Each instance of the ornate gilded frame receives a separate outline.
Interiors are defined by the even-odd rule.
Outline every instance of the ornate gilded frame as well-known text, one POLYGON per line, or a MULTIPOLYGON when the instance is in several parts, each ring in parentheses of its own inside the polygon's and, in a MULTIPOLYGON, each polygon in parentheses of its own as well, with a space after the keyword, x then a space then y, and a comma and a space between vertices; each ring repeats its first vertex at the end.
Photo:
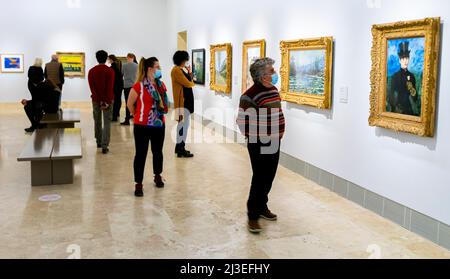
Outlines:
POLYGON ((243 42, 242 63, 242 93, 244 93, 248 89, 246 85, 247 76, 248 72, 247 66, 248 54, 248 49, 254 47, 259 47, 260 49, 260 58, 262 58, 266 56, 266 42, 263 38, 262 40, 257 40, 247 41, 243 42))
POLYGON ((331 109, 332 81, 332 74, 333 68, 332 64, 333 60, 333 37, 321 37, 319 38, 304 39, 288 41, 281 41, 280 46, 282 57, 282 63, 280 71, 281 77, 281 91, 280 93, 283 101, 286 101, 315 107, 321 109, 331 109), (312 94, 308 94, 303 92, 289 92, 290 56, 290 51, 295 50, 314 50, 317 49, 326 49, 325 73, 324 90, 324 95, 320 96, 312 94))
POLYGON ((61 56, 68 55, 66 56, 72 55, 76 55, 81 57, 81 71, 75 73, 65 72, 65 77, 80 77, 84 78, 85 76, 85 53, 83 52, 57 52, 58 57, 61 56))
POLYGON ((369 126, 376 126, 426 137, 434 137, 435 116, 436 88, 440 42, 440 18, 427 18, 422 20, 406 21, 377 25, 373 25, 372 30, 373 39, 372 54, 371 87, 370 102, 371 104, 369 122, 369 126), (399 113, 386 112, 387 65, 387 41, 391 39, 402 38, 421 37, 425 37, 425 42, 424 65, 422 91, 422 109, 420 117, 398 114, 399 113))
POLYGON ((215 91, 224 93, 229 94, 231 93, 232 85, 232 46, 230 42, 225 44, 213 45, 210 46, 210 53, 211 57, 210 62, 210 88, 215 91), (222 51, 225 50, 227 54, 227 69, 226 84, 225 86, 216 84, 215 65, 215 53, 218 51, 222 51))

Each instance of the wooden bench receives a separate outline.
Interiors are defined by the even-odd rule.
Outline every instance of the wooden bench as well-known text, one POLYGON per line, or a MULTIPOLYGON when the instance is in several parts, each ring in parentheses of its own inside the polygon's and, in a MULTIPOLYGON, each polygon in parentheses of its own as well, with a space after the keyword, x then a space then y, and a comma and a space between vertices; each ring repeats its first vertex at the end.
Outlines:
POLYGON ((80 121, 80 110, 78 109, 62 109, 64 110, 60 110, 56 113, 53 113, 45 114, 40 122, 42 124, 46 124, 48 129, 49 128, 73 128, 75 127, 75 123, 79 123, 80 121))
POLYGON ((48 129, 36 130, 20 155, 17 159, 19 161, 31 161, 31 182, 32 186, 72 184, 74 177, 74 169, 73 160, 82 158, 81 137, 81 130, 78 128, 67 128, 63 129, 48 129))

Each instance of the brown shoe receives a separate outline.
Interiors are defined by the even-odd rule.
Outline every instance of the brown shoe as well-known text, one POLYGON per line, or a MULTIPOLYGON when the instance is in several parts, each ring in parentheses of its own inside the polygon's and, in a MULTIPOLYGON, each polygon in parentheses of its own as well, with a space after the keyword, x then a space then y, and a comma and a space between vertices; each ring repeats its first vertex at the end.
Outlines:
POLYGON ((271 221, 276 221, 277 219, 277 215, 272 213, 268 208, 267 210, 266 210, 262 213, 260 215, 261 218, 271 221))
POLYGON ((158 188, 164 188, 165 185, 161 176, 162 175, 155 175, 154 180, 155 186, 158 188))
POLYGON ((142 197, 144 196, 143 189, 143 185, 141 184, 136 184, 135 187, 135 193, 134 193, 136 197, 142 197))
POLYGON ((254 233, 256 234, 261 232, 262 230, 261 226, 259 224, 258 220, 249 220, 248 223, 248 228, 249 232, 254 233))

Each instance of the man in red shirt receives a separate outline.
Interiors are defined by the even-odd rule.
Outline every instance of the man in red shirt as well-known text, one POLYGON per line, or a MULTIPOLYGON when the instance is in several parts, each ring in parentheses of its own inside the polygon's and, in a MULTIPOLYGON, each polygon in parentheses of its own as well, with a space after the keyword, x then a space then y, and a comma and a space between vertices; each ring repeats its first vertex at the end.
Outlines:
POLYGON ((97 143, 97 148, 102 148, 102 153, 106 155, 109 151, 110 133, 114 95, 113 86, 114 88, 114 71, 105 64, 107 60, 108 56, 107 52, 101 50, 96 53, 96 57, 99 64, 89 71, 88 78, 90 88, 93 107, 93 112, 95 124, 95 135, 97 143), (102 117, 103 119, 103 128, 102 125, 102 117))

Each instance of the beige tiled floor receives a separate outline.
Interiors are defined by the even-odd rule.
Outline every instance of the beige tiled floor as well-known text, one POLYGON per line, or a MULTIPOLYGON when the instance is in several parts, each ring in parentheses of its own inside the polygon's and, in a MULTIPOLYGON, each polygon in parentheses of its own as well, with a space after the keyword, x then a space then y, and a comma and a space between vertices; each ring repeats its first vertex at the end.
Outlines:
MULTIPOLYGON (((82 258, 369 258, 368 247, 374 247, 382 258, 450 258, 450 252, 356 205, 286 169, 280 167, 271 195, 270 208, 279 215, 279 221, 273 223, 263 222, 265 230, 261 235, 251 235, 245 230, 246 212, 245 206, 251 173, 247 152, 243 147, 237 144, 200 143, 189 146, 196 156, 193 160, 176 159, 173 153, 174 144, 169 133, 174 122, 169 122, 165 147, 165 170, 166 188, 162 190, 152 187, 151 164, 147 165, 145 197, 139 200, 133 196, 133 176, 132 165, 134 146, 131 127, 122 127, 115 124, 112 130, 111 153, 105 156, 98 152, 93 135, 93 125, 89 103, 71 104, 64 106, 82 108, 83 159, 76 161, 76 176, 74 185, 41 187, 30 187, 30 168, 28 163, 18 163, 16 158, 29 137, 22 130, 29 125, 20 105, 0 105, 0 258, 67 258, 69 245, 80 245, 82 258), (47 203, 39 201, 39 196, 58 193, 63 198, 57 202, 47 203)), ((211 139, 211 135, 206 130, 205 137, 211 139)), ((196 125, 197 132, 202 128, 196 125)))

